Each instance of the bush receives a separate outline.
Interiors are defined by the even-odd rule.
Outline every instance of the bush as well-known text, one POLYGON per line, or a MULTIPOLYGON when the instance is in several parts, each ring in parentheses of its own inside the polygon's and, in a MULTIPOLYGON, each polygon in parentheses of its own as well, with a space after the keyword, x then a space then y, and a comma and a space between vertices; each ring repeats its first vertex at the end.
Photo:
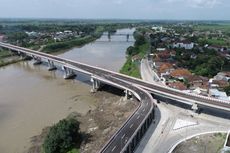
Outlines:
POLYGON ((49 132, 44 141, 43 146, 45 153, 65 153, 72 149, 73 148, 79 143, 81 142, 81 137, 79 131, 79 122, 76 120, 72 118, 68 118, 70 119, 64 119, 58 122, 58 123, 51 127, 49 132))

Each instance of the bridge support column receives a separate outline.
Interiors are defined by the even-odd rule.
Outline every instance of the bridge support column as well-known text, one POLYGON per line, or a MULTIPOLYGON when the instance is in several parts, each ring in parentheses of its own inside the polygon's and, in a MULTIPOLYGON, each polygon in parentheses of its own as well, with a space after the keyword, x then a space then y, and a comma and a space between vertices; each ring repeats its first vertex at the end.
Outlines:
POLYGON ((100 83, 101 85, 100 81, 95 79, 96 78, 91 78, 92 86, 91 92, 94 93, 100 88, 100 83))
MULTIPOLYGON (((30 60, 33 59, 29 56, 28 56, 24 53, 20 53, 20 58, 23 60, 30 60)), ((13 51, 11 51, 11 55, 13 55, 13 51)))
POLYGON ((74 71, 64 66, 62 66, 62 68, 64 71, 64 79, 71 79, 75 77, 77 75, 73 72, 74 71))
POLYGON ((48 60, 48 71, 56 70, 57 68, 55 66, 53 61, 48 60))
POLYGON ((192 108, 193 111, 195 112, 199 111, 199 109, 197 103, 193 103, 192 108))
POLYGON ((41 58, 37 57, 33 57, 34 60, 33 65, 40 65, 42 63, 41 58))
POLYGON ((124 91, 125 95, 124 99, 127 100, 132 96, 132 92, 128 91, 130 90, 126 90, 124 91))

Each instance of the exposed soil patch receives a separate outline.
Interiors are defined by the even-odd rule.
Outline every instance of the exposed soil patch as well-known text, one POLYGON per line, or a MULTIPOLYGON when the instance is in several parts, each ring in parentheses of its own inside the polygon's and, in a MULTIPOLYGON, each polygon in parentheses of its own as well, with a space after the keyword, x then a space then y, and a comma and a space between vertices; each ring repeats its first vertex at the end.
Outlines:
MULTIPOLYGON (((134 99, 135 100, 124 100, 124 98, 120 96, 121 91, 115 89, 115 93, 111 93, 103 91, 99 91, 91 95, 96 99, 95 105, 96 109, 88 111, 87 115, 82 115, 78 113, 74 112, 69 115, 74 116, 80 123, 80 128, 82 133, 84 133, 84 140, 82 144, 80 149, 82 153, 93 153, 98 152, 101 148, 109 139, 121 126, 124 122, 132 113, 136 108, 138 106, 138 102, 134 99)), ((44 140, 44 139, 48 132, 49 128, 47 127, 43 129, 41 134, 37 136, 31 137, 31 142, 32 144, 28 152, 29 153, 41 153, 41 146, 44 140)), ((107 91, 114 91, 114 88, 110 87, 105 87, 107 91)))
POLYGON ((216 133, 212 134, 207 134, 198 136, 181 143, 174 149, 173 153, 219 153, 224 146, 224 143, 226 138, 226 134, 220 133, 216 133))

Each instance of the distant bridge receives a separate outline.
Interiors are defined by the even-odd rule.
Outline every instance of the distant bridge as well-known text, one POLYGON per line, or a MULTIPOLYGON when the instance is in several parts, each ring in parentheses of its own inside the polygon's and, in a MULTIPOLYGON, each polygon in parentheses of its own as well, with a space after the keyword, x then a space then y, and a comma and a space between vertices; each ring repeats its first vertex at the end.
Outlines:
POLYGON ((128 33, 124 34, 126 33, 113 33, 115 34, 111 33, 104 33, 103 36, 107 36, 109 40, 111 40, 111 36, 125 36, 126 38, 127 43, 128 42, 130 38, 131 35, 132 37, 132 34, 128 33))

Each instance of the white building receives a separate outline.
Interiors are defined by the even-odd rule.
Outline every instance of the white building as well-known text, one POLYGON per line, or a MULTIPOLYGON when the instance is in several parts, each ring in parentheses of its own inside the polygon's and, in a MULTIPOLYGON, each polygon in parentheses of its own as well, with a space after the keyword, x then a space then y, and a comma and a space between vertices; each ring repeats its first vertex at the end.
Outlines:
POLYGON ((178 42, 173 44, 173 48, 182 48, 189 49, 193 49, 194 45, 194 43, 192 42, 184 41, 180 41, 182 42, 178 42))
POLYGON ((167 32, 167 30, 161 26, 160 27, 158 26, 154 26, 153 25, 152 30, 155 30, 157 32, 163 32, 163 33, 167 32))
POLYGON ((230 100, 226 93, 218 90, 219 89, 210 89, 209 92, 210 96, 214 97, 221 100, 226 100, 226 101, 230 100))

